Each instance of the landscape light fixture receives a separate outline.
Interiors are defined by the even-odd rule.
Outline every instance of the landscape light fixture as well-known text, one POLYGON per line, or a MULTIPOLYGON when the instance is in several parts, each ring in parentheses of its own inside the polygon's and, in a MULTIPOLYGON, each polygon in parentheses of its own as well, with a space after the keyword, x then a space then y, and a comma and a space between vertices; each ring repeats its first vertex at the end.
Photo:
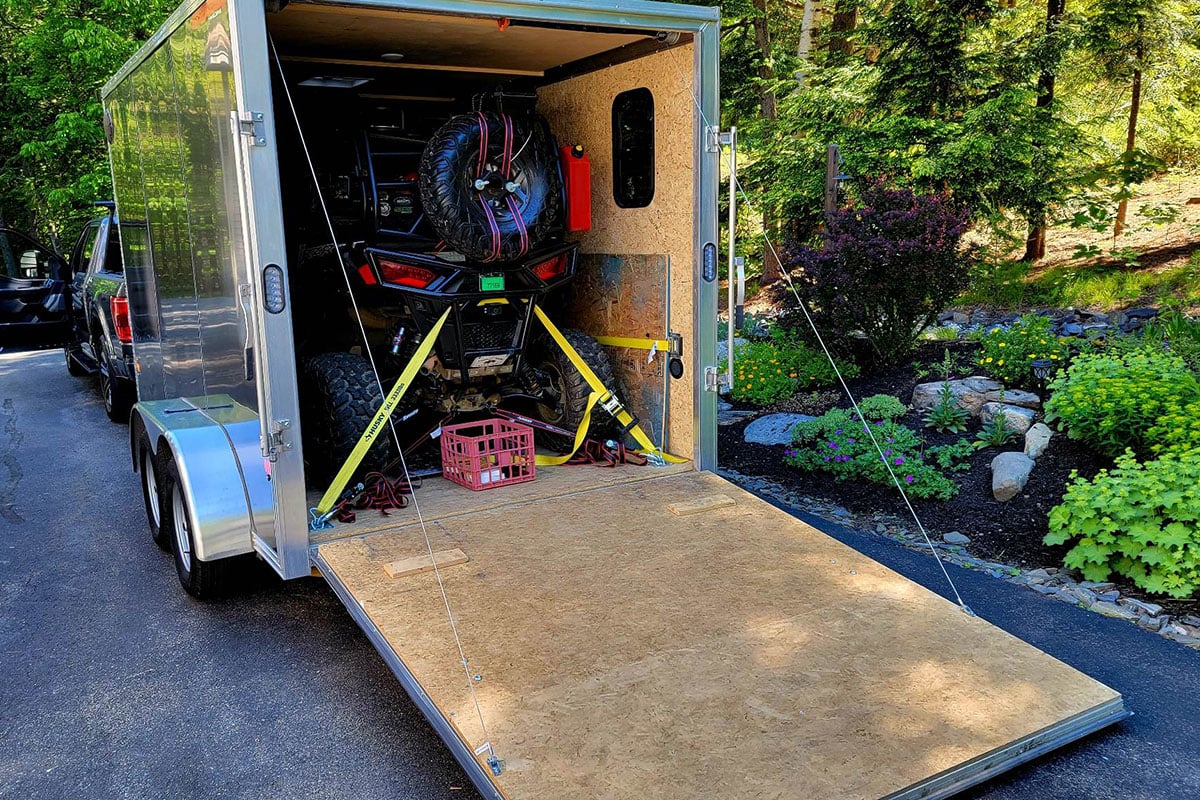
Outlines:
POLYGON ((1053 361, 1049 359, 1040 358, 1032 360, 1031 367, 1034 375, 1037 380, 1039 389, 1038 392, 1039 401, 1044 401, 1044 396, 1046 383, 1053 365, 1053 361))

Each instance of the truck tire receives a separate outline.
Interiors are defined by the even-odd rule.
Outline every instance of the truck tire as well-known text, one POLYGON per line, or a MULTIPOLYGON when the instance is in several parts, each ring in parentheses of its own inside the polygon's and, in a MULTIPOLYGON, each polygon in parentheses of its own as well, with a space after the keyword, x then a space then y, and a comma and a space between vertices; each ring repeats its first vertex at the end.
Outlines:
POLYGON ((167 453, 163 459, 165 466, 163 474, 163 497, 168 501, 162 508, 162 521, 169 531, 177 575, 182 586, 191 595, 201 600, 210 600, 224 596, 229 589, 229 577, 238 559, 226 559, 203 561, 196 557, 195 539, 189 511, 189 506, 177 466, 173 457, 167 453))
POLYGON ((509 261, 564 232, 562 182, 557 163, 557 155, 544 120, 537 115, 511 116, 513 158, 509 177, 519 190, 511 194, 504 190, 500 164, 505 138, 505 115, 493 112, 477 112, 453 117, 436 132, 424 150, 418 175, 422 208, 435 231, 448 247, 475 261, 509 261), (508 198, 512 196, 527 235, 523 238, 516 216, 509 207, 508 198), (486 157, 481 171, 481 129, 487 132, 486 157), (476 190, 475 181, 482 177, 491 179, 488 188, 476 190), (485 201, 499 230, 495 237, 485 201))
POLYGON ((103 400, 106 414, 111 421, 120 424, 128 424, 130 411, 136 399, 130 389, 125 382, 115 377, 107 357, 103 357, 103 366, 99 374, 101 396, 103 400))
MULTIPOLYGON (((558 345, 547 337, 539 343, 534 362, 535 367, 546 376, 559 398, 557 404, 536 403, 536 413, 540 420, 575 433, 584 418, 592 390, 588 382, 558 345)), ((615 378, 611 363, 602 347, 594 338, 577 329, 563 329, 561 333, 596 375, 604 386, 614 391, 615 378)), ((612 430, 611 419, 607 412, 597 406, 592 409, 588 436, 602 439, 612 430)), ((570 450, 574 440, 551 434, 542 434, 539 440, 545 447, 564 452, 570 450)))
MULTIPOLYGON (((307 478, 326 485, 337 473, 382 404, 383 399, 374 374, 366 358, 350 353, 323 353, 306 359, 302 367, 300 391, 302 427, 307 478)), ((390 433, 377 438, 363 460, 357 474, 380 469, 395 457, 395 447, 390 433)))
POLYGON ((164 551, 170 552, 172 548, 172 532, 169 527, 163 524, 163 509, 166 501, 169 497, 164 490, 164 476, 160 459, 154 454, 147 434, 143 430, 138 440, 137 449, 138 467, 141 478, 145 511, 152 538, 156 545, 164 551))

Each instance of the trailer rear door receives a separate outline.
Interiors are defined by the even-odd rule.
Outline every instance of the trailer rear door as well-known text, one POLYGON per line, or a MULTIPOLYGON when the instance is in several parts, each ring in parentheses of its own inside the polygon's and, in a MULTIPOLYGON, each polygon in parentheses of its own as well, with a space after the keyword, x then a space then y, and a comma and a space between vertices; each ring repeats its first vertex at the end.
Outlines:
POLYGON ((487 798, 941 798, 1126 716, 1119 694, 710 473, 630 470, 636 481, 523 502, 519 491, 483 510, 428 514, 429 547, 415 518, 400 527, 314 546, 315 562, 487 798), (438 573, 406 571, 430 551, 462 551, 438 573))

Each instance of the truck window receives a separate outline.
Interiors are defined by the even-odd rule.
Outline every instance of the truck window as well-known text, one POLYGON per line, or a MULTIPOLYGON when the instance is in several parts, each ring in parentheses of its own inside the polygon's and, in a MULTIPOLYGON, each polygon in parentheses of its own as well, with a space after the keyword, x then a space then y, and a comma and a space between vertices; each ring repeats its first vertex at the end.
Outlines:
POLYGON ((71 268, 74 273, 85 272, 90 261, 100 230, 101 224, 99 220, 89 223, 79 238, 71 257, 71 268))
POLYGON ((123 274, 123 267, 119 225, 110 225, 104 258, 100 266, 102 271, 111 274, 123 274))
POLYGON ((622 208, 638 208, 648 206, 653 199, 655 187, 655 149, 654 102, 652 93, 646 88, 639 88, 620 93, 614 98, 612 110, 613 152, 613 191, 616 204, 622 208))

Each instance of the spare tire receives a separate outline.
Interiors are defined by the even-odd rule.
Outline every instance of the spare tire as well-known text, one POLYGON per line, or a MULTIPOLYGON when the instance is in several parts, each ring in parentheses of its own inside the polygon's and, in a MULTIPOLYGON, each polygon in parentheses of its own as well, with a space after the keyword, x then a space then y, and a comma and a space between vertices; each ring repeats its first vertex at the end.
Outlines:
POLYGON ((421 201, 429 223, 448 247, 476 262, 508 262, 563 234, 562 181, 547 123, 538 115, 513 116, 492 112, 476 112, 453 117, 436 132, 424 149, 419 174, 421 201))

